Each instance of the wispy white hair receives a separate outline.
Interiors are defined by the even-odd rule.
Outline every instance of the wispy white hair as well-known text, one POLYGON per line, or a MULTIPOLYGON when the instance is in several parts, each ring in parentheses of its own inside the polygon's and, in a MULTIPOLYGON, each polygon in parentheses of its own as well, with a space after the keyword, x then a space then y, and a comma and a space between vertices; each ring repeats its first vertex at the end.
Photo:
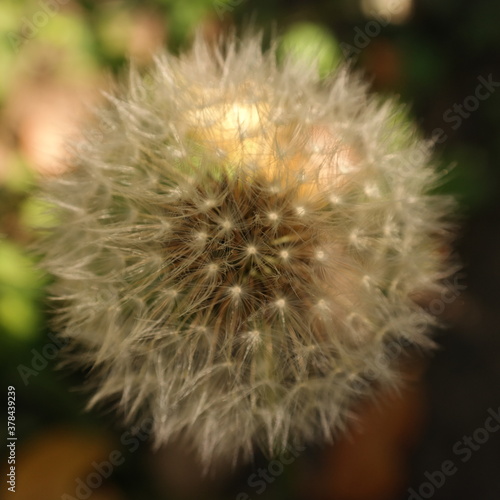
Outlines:
POLYGON ((216 48, 198 38, 190 51, 179 57, 161 53, 146 76, 133 70, 125 87, 109 97, 96 122, 72 151, 70 171, 46 184, 45 195, 52 204, 58 221, 40 244, 45 268, 56 278, 50 292, 57 306, 54 327, 68 340, 74 355, 69 359, 89 367, 94 386, 91 405, 104 400, 115 401, 129 422, 151 417, 155 440, 161 444, 181 435, 193 445, 206 465, 216 457, 249 458, 255 444, 272 453, 294 442, 329 438, 343 423, 355 399, 370 392, 373 385, 395 384, 400 378, 392 362, 396 346, 429 346, 428 327, 434 320, 414 299, 421 292, 440 290, 440 280, 448 271, 443 256, 448 230, 449 200, 431 193, 438 177, 430 158, 430 144, 420 138, 396 103, 370 95, 363 81, 343 66, 325 80, 320 80, 313 66, 287 60, 278 66, 274 49, 262 52, 260 37, 246 35, 240 42, 232 36, 216 48))

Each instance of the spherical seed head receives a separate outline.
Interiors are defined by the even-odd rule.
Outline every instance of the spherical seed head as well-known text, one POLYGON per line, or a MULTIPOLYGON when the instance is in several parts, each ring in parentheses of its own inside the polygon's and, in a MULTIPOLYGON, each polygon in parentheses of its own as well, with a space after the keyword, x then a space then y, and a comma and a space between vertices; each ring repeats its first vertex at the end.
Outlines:
POLYGON ((285 299, 281 298, 277 300, 276 299, 275 305, 276 303, 276 307, 278 307, 280 309, 285 309, 286 305, 286 303, 285 299))
POLYGON ((314 70, 288 61, 277 67, 273 50, 262 54, 259 37, 247 37, 239 43, 232 38, 216 49, 198 39, 190 52, 180 57, 160 54, 148 78, 155 84, 145 85, 140 75, 133 73, 128 87, 111 98, 100 116, 104 138, 74 148, 72 171, 48 184, 45 190, 57 213, 58 224, 41 241, 45 267, 56 277, 52 292, 61 305, 54 324, 76 352, 74 359, 93 368, 96 385, 91 403, 114 398, 129 421, 152 417, 154 437, 159 444, 180 435, 189 439, 207 465, 217 456, 249 457, 255 444, 272 451, 294 441, 327 438, 343 421, 353 401, 368 389, 374 378, 378 384, 394 382, 395 372, 385 360, 392 357, 402 341, 425 345, 432 318, 411 299, 417 292, 436 287, 446 272, 442 255, 448 201, 430 194, 437 176, 429 161, 429 145, 417 138, 412 128, 402 123, 397 105, 371 97, 358 77, 341 68, 326 82, 319 81, 314 70))
POLYGON ((285 260, 289 258, 289 252, 286 250, 282 250, 280 253, 280 257, 285 260))

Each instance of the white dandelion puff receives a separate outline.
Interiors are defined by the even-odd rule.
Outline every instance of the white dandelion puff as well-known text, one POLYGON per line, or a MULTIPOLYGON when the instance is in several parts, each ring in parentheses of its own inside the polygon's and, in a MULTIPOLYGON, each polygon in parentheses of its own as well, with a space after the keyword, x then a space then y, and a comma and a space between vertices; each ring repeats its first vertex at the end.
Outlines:
POLYGON ((271 453, 293 441, 300 442, 326 438, 343 423, 357 397, 369 391, 368 375, 376 371, 379 384, 395 383, 398 373, 387 364, 378 363, 391 343, 405 339, 416 345, 429 344, 426 328, 434 319, 411 299, 418 292, 438 288, 448 269, 442 250, 448 236, 449 200, 431 193, 438 177, 430 159, 429 148, 401 118, 398 105, 371 96, 359 77, 342 68, 325 81, 295 60, 277 64, 274 49, 262 53, 259 37, 247 36, 240 42, 231 37, 215 49, 198 38, 192 50, 181 56, 159 55, 148 76, 149 86, 133 71, 128 86, 110 97, 99 118, 108 124, 101 141, 86 141, 73 150, 71 170, 46 184, 45 192, 57 215, 57 225, 49 230, 40 243, 44 266, 55 278, 51 293, 56 301, 55 327, 76 352, 71 359, 91 368, 95 384, 92 403, 114 400, 131 423, 150 416, 157 444, 182 436, 196 449, 206 465, 218 457, 249 458, 256 445, 271 453))

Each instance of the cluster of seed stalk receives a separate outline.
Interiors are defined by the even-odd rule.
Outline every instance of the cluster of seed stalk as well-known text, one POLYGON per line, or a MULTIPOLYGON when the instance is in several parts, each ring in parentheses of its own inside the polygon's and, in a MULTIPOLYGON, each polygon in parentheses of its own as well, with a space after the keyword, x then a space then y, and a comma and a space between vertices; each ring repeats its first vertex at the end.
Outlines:
POLYGON ((375 372, 377 384, 396 383, 397 375, 390 364, 380 362, 394 342, 428 343, 426 329, 434 320, 412 300, 419 291, 440 289, 439 280, 445 274, 439 242, 446 234, 447 201, 430 193, 437 176, 429 161, 429 146, 415 136, 395 104, 370 97, 364 84, 342 68, 327 81, 319 81, 315 70, 288 61, 277 67, 273 50, 263 54, 257 37, 249 37, 240 43, 231 39, 215 50, 199 39, 190 53, 180 57, 159 56, 147 81, 133 71, 127 88, 113 95, 98 117, 106 125, 103 140, 85 138, 73 151, 70 172, 48 183, 45 191, 58 219, 41 244, 45 266, 56 278, 51 290, 56 307, 55 327, 69 342, 72 360, 89 367, 95 391, 91 403, 113 400, 129 422, 152 417, 154 437, 159 444, 183 436, 209 465, 215 457, 250 457, 255 444, 270 452, 285 447, 290 440, 303 441, 331 437, 333 429, 341 426, 354 400, 369 390, 375 372))

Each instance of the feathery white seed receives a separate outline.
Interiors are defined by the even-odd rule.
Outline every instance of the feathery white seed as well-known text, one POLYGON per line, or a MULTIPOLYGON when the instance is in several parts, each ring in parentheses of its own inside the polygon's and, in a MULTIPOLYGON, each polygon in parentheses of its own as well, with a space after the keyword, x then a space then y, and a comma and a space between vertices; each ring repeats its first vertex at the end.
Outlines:
POLYGON ((219 270, 219 266, 215 263, 210 263, 207 267, 208 272, 211 274, 215 273, 219 270))
POLYGON ((246 253, 249 255, 256 255, 257 253, 257 248, 253 245, 251 245, 246 248, 246 253))
POLYGON ((251 457, 255 443, 271 452, 287 443, 325 438, 347 418, 359 393, 368 393, 375 372, 377 385, 394 382, 398 376, 391 366, 377 362, 400 339, 426 345, 425 328, 435 320, 411 299, 418 292, 438 288, 449 267, 442 261, 444 241, 436 237, 447 233, 448 201, 432 193, 437 179, 426 143, 406 124, 400 127, 402 111, 393 103, 370 97, 365 83, 341 67, 326 84, 301 62, 287 61, 278 65, 273 50, 262 54, 260 38, 247 36, 239 42, 232 38, 216 50, 199 38, 191 51, 181 56, 161 54, 156 59, 146 86, 139 74, 101 112, 103 140, 85 140, 71 152, 73 169, 45 186, 46 197, 52 200, 60 225, 45 233, 40 243, 44 266, 54 277, 53 294, 62 305, 53 325, 76 348, 74 362, 90 367, 96 384, 91 404, 106 400, 118 400, 128 420, 138 423, 144 414, 153 420, 155 441, 164 443, 183 433, 208 466, 216 458, 251 457))
POLYGON ((281 299, 283 298, 276 300, 275 305, 280 309, 284 309, 286 307, 286 303, 285 299, 281 299))
POLYGON ((303 206, 300 206, 296 207, 296 214, 300 217, 304 216, 306 212, 306 210, 303 206))
POLYGON ((280 257, 284 260, 288 260, 290 254, 289 253, 287 250, 284 250, 280 252, 280 257))
POLYGON ((326 256, 324 251, 322 250, 316 250, 314 254, 315 258, 319 261, 324 261, 326 256))

